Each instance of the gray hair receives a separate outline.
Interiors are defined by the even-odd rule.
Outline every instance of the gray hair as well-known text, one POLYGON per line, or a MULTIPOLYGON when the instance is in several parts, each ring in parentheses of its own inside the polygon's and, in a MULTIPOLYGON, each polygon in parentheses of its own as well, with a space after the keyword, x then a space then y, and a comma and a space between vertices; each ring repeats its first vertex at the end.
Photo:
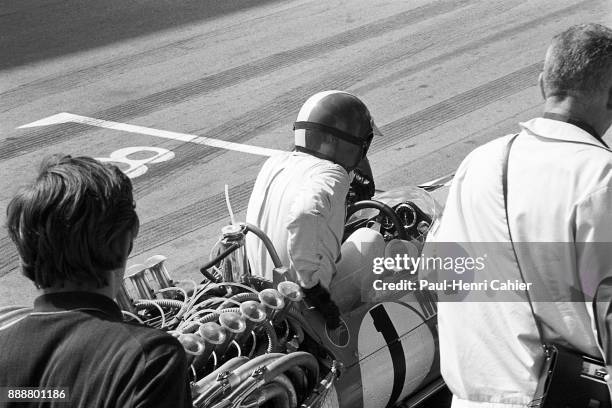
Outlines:
POLYGON ((588 94, 601 89, 601 87, 609 83, 612 73, 612 29, 599 24, 591 24, 574 25, 565 31, 555 36, 552 43, 547 52, 543 71, 544 89, 546 96, 564 96, 577 93, 588 94))

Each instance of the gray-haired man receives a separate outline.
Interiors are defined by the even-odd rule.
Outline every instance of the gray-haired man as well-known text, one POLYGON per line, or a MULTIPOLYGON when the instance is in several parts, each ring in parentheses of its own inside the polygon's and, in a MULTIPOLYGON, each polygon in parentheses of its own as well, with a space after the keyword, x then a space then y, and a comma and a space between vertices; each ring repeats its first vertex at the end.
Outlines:
MULTIPOLYGON (((533 398, 544 359, 541 341, 558 343, 581 353, 602 357, 592 322, 593 310, 589 303, 576 301, 576 288, 592 296, 599 283, 612 274, 612 251, 596 251, 598 243, 612 243, 612 154, 602 137, 612 123, 612 29, 596 24, 573 26, 555 37, 547 52, 540 83, 545 102, 544 115, 521 124, 522 130, 514 140, 509 156, 506 149, 514 135, 499 138, 476 149, 462 162, 453 181, 443 217, 438 228, 427 238, 431 242, 507 242, 497 247, 509 248, 510 229, 513 242, 525 243, 518 254, 527 283, 537 279, 539 295, 534 295, 535 312, 542 324, 544 338, 540 339, 528 302, 440 302, 439 321, 442 373, 454 395, 453 407, 526 407, 533 398), (503 180, 504 157, 508 157, 507 184, 507 211, 504 203, 503 180)), ((508 250, 494 260, 497 267, 481 271, 478 280, 498 280, 501 269, 519 280, 519 269, 512 251, 508 250)))

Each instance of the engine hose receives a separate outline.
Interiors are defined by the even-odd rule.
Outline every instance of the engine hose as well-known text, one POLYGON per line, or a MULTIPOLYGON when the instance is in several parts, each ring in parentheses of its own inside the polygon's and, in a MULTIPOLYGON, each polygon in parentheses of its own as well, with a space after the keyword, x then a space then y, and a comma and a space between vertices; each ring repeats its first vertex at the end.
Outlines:
POLYGON ((233 406, 243 408, 258 408, 269 402, 273 402, 272 407, 277 408, 294 408, 298 405, 292 405, 290 391, 284 385, 279 382, 273 382, 258 389, 249 395, 247 400, 244 402, 233 406), (248 401, 253 399, 255 401, 248 401))
POLYGON ((196 304, 198 305, 188 305, 188 309, 186 313, 184 314, 183 319, 185 320, 189 318, 189 317, 197 312, 201 309, 203 308, 201 303, 196 304))
POLYGON ((239 288, 246 290, 247 292, 251 292, 256 294, 260 293, 256 290, 248 286, 235 282, 222 282, 217 284, 219 286, 227 286, 239 288))
POLYGON ((144 325, 145 324, 143 320, 141 318, 134 314, 130 312, 123 310, 121 311, 125 318, 125 316, 137 321, 139 323, 144 325))
POLYGON ((176 308, 181 309, 185 306, 185 302, 177 300, 165 299, 153 299, 155 300, 150 300, 150 301, 158 304, 163 307, 172 308, 176 308))
POLYGON ((259 298, 257 294, 249 292, 244 292, 232 296, 219 306, 218 309, 222 309, 226 307, 227 307, 227 303, 234 303, 235 305, 235 302, 240 303, 251 300, 258 301, 259 301, 259 298))
MULTIPOLYGON (((180 302, 183 304, 177 313, 176 312, 175 318, 180 319, 189 309, 189 298, 186 290, 182 288, 178 287, 170 287, 161 289, 157 293, 162 294, 168 292, 177 292, 181 294, 183 298, 180 302)), ((172 300, 176 301, 177 300, 171 299, 167 300, 172 300)))
POLYGON ((290 379, 284 374, 280 374, 274 378, 274 380, 269 384, 280 384, 286 389, 289 401, 289 408, 296 408, 298 403, 297 395, 296 390, 290 379))
POLYGON ((185 333, 195 333, 199 327, 200 325, 200 323, 196 322, 191 322, 191 323, 181 328, 179 328, 180 332, 185 333))
POLYGON ((209 388, 216 381, 219 374, 225 372, 229 372, 233 371, 242 365, 249 361, 249 357, 241 356, 230 359, 224 363, 219 367, 212 372, 201 379, 194 384, 194 392, 200 393, 209 388))
MULTIPOLYGON (((236 340, 232 340, 231 344, 234 345, 234 346, 237 351, 237 357, 239 357, 243 355, 242 349, 241 347, 236 340)), ((223 358, 225 356, 224 354, 223 358)), ((227 350, 226 353, 227 355, 227 350)))
POLYGON ((137 310, 155 308, 159 311, 161 318, 161 324, 160 328, 163 328, 165 326, 166 320, 165 314, 163 310, 160 305, 152 301, 148 300, 137 300, 139 301, 135 301, 134 306, 137 310))
POLYGON ((183 298, 182 302, 186 302, 188 298, 187 291, 184 289, 179 287, 173 286, 174 287, 169 287, 161 289, 156 292, 162 294, 168 292, 177 292, 181 294, 183 298))
POLYGON ((252 338, 252 343, 253 343, 249 352, 247 355, 250 359, 252 357, 257 348, 257 336, 254 331, 251 331, 250 334, 251 340, 252 338))
POLYGON ((195 295, 194 296, 190 302, 189 306, 190 308, 194 305, 195 305, 198 300, 203 296, 216 289, 218 289, 221 287, 217 284, 210 284, 203 289, 195 295))
POLYGON ((178 328, 179 331, 183 333, 195 333, 199 328, 202 324, 209 322, 213 322, 217 319, 218 315, 210 314, 201 319, 201 321, 191 321, 183 326, 178 328), (212 316, 215 318, 206 319, 210 317, 211 317, 212 316))
POLYGON ((278 268, 283 266, 279 256, 275 249, 273 244, 269 237, 259 228, 252 224, 246 223, 245 226, 245 231, 254 233, 263 243, 267 250, 272 260, 274 267, 278 268))
POLYGON ((173 318, 166 322, 166 327, 174 327, 178 324, 180 320, 179 320, 182 315, 186 310, 187 304, 183 301, 168 299, 155 299, 150 301, 157 303, 163 308, 180 309, 170 316, 173 318))
POLYGON ((188 298, 196 293, 199 285, 194 281, 196 280, 188 279, 183 279, 185 280, 180 280, 175 283, 180 284, 188 283, 192 288, 189 290, 184 289, 187 294, 188 298))
POLYGON ((188 322, 193 320, 197 320, 201 315, 204 315, 210 313, 214 313, 218 314, 220 312, 215 309, 206 308, 202 308, 196 312, 184 316, 183 320, 185 321, 183 322, 188 322))
POLYGON ((268 320, 264 320, 261 324, 261 326, 267 337, 268 341, 268 346, 266 350, 267 354, 281 351, 279 341, 275 331, 271 324, 268 320))
MULTIPOLYGON (((210 268, 218 263, 233 252, 238 249, 241 245, 237 243, 232 243, 226 248, 221 252, 220 252, 212 259, 200 268, 200 272, 204 274, 204 271, 206 271, 210 268)), ((212 256, 212 251, 211 254, 212 256)))
POLYGON ((261 367, 257 370, 249 377, 239 385, 228 395, 222 401, 228 401, 233 404, 241 402, 249 394, 255 389, 264 384, 271 382, 273 379, 295 365, 305 367, 309 375, 308 384, 316 384, 318 379, 319 371, 318 362, 312 354, 305 352, 298 351, 283 356, 273 361, 265 367, 261 367))
POLYGON ((206 316, 213 315, 218 316, 219 312, 214 309, 203 309, 180 323, 176 329, 185 332, 192 332, 202 324, 199 322, 199 316, 208 313, 206 316))
MULTIPOLYGON (((223 297, 213 297, 203 301, 199 304, 202 307, 219 309, 219 306, 215 306, 215 304, 219 304, 227 301, 230 299, 223 297)), ((234 301, 230 302, 236 304, 234 305, 239 307, 241 303, 234 301)))
POLYGON ((285 354, 277 353, 272 353, 259 356, 242 365, 233 371, 228 373, 222 377, 217 378, 217 381, 213 383, 211 387, 203 391, 201 395, 194 401, 194 406, 209 407, 218 398, 222 396, 225 390, 231 390, 245 381, 257 367, 264 366, 271 361, 282 357, 285 354))
POLYGON ((264 374, 264 380, 267 381, 271 380, 279 374, 282 373, 292 366, 298 366, 306 368, 306 369, 309 374, 309 384, 314 385, 318 381, 319 373, 319 367, 316 358, 310 353, 301 351, 297 351, 286 355, 274 361, 268 365, 268 369, 264 374))
MULTIPOLYGON (((303 369, 298 366, 295 366, 288 369, 285 373, 291 382, 294 387, 298 397, 298 400, 303 401, 309 394, 311 390, 310 390, 306 374, 303 369)), ((311 384, 311 389, 313 385, 315 384, 311 384)))
POLYGON ((234 306, 231 307, 240 307, 241 303, 238 301, 231 298, 222 298, 219 297, 210 299, 211 301, 213 300, 217 301, 222 302, 220 306, 217 307, 217 309, 222 309, 226 308, 230 306, 230 304, 234 306))
MULTIPOLYGON (((201 318, 197 319, 196 322, 192 315, 188 320, 183 323, 184 325, 181 329, 182 332, 187 333, 191 333, 195 332, 200 325, 209 322, 214 322, 219 318, 220 312, 219 310, 209 309, 204 309, 206 310, 210 310, 210 313, 201 318), (188 325, 189 321, 191 323, 188 325)), ((221 312, 235 312, 240 313, 240 308, 228 308, 230 309, 225 309, 221 312)), ((203 311, 205 310, 201 310, 198 314, 203 311)))

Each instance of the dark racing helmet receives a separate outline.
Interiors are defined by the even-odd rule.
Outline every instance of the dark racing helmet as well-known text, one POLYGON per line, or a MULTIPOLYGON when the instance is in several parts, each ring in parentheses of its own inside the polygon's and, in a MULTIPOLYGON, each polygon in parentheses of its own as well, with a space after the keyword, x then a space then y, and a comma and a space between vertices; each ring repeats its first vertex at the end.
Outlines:
POLYGON ((349 171, 355 168, 361 160, 365 157, 375 133, 380 133, 376 127, 368 109, 358 97, 350 93, 336 90, 331 90, 318 93, 310 97, 303 105, 294 124, 296 150, 305 152, 334 162, 342 166, 349 171))

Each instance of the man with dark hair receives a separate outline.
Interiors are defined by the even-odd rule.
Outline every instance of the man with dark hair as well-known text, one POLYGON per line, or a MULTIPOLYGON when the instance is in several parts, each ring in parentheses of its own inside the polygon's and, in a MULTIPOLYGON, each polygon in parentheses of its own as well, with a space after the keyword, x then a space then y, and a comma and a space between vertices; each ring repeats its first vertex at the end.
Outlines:
POLYGON ((42 294, 35 300, 32 313, 0 328, 0 388, 5 395, 0 395, 0 402, 8 402, 8 406, 24 406, 18 398, 8 399, 7 391, 33 387, 52 397, 37 400, 50 402, 50 406, 93 407, 146 407, 191 406, 186 357, 183 349, 176 339, 161 331, 123 322, 121 311, 114 300, 122 282, 128 256, 139 228, 130 179, 115 166, 101 163, 88 157, 53 156, 43 161, 37 179, 16 195, 7 207, 7 224, 9 235, 17 247, 24 275, 33 281, 42 294), (66 400, 56 396, 52 390, 63 390, 66 400))
MULTIPOLYGON (((494 260, 490 254, 486 263, 493 266, 478 272, 478 281, 490 281, 502 277, 533 284, 530 291, 516 290, 517 301, 486 301, 483 294, 472 292, 466 294, 468 302, 440 302, 439 307, 439 325, 442 374, 454 395, 453 407, 527 407, 532 401, 545 359, 542 343, 555 343, 584 354, 599 358, 608 354, 612 344, 598 344, 595 332, 601 335, 612 327, 607 314, 598 316, 590 301, 601 282, 612 273, 612 251, 605 250, 612 241, 612 153, 602 137, 612 123, 612 30, 596 23, 573 26, 555 37, 547 51, 540 83, 545 102, 543 116, 521 124, 520 134, 502 137, 477 148, 464 159, 453 180, 443 216, 438 226, 432 228, 425 251, 433 249, 442 257, 443 243, 464 243, 470 250, 477 243, 496 242, 499 251, 494 260), (609 327, 603 328, 593 323, 595 317, 609 327)), ((470 253, 482 257, 484 253, 470 253)))

